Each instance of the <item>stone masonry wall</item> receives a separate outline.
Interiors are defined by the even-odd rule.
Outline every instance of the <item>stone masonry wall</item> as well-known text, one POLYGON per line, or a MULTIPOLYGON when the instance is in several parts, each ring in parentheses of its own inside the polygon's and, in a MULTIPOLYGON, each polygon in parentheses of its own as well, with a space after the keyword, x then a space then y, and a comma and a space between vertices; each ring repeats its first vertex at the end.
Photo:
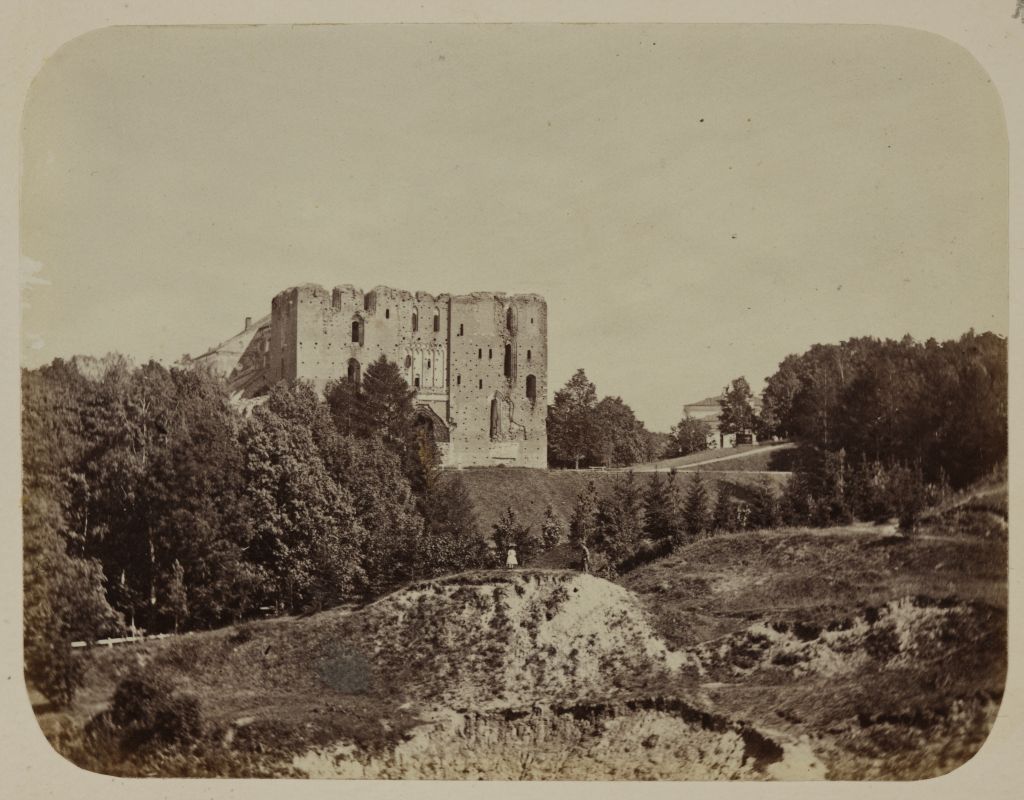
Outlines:
POLYGON ((446 467, 502 465, 546 467, 547 326, 546 303, 539 295, 511 295, 484 293, 456 296, 416 293, 379 286, 366 293, 347 284, 330 290, 308 284, 284 290, 273 298, 267 381, 308 379, 321 391, 329 380, 361 372, 381 355, 398 364, 408 384, 417 389, 416 406, 427 407, 448 427, 448 442, 439 444, 446 467))

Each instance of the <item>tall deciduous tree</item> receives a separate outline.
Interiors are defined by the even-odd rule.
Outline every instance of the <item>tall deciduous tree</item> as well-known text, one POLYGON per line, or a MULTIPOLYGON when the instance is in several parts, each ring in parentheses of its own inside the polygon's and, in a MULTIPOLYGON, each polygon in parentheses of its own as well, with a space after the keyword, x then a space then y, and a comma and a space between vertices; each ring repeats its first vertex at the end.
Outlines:
POLYGON ((596 386, 587 379, 584 369, 578 369, 563 388, 556 392, 553 404, 549 410, 547 430, 549 449, 555 460, 572 463, 577 470, 581 462, 592 456, 598 443, 598 434, 595 416, 597 401, 596 386))
POLYGON ((619 397, 608 396, 599 401, 594 409, 596 452, 601 462, 606 466, 623 466, 640 463, 651 460, 652 456, 648 434, 642 422, 637 419, 632 409, 619 397))
POLYGON ((743 433, 752 431, 755 426, 755 416, 752 405, 752 393, 748 383, 743 376, 735 379, 724 389, 719 418, 719 429, 726 434, 743 433))
POLYGON ((697 419, 688 416, 684 416, 677 425, 673 426, 671 435, 670 456, 683 456, 708 449, 709 444, 708 440, 711 432, 711 427, 705 420, 697 419))
POLYGON ((121 617, 110 607, 105 597, 103 572, 98 561, 68 556, 62 531, 63 522, 58 504, 41 492, 33 492, 24 496, 24 665, 26 676, 49 700, 59 705, 69 704, 83 680, 85 663, 72 652, 71 643, 78 639, 90 641, 103 634, 116 634, 122 627, 121 617))

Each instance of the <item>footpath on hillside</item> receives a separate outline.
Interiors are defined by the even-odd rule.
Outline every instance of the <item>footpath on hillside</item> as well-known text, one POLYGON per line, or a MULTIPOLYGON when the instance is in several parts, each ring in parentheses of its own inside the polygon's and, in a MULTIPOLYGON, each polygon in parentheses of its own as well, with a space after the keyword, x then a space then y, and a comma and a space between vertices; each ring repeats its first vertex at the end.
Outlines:
POLYGON ((708 450, 702 453, 631 466, 623 469, 638 472, 667 472, 673 469, 680 470, 694 469, 708 465, 738 459, 750 458, 795 448, 793 443, 786 442, 777 444, 767 445, 742 446, 727 454, 716 456, 711 454, 721 451, 708 450))

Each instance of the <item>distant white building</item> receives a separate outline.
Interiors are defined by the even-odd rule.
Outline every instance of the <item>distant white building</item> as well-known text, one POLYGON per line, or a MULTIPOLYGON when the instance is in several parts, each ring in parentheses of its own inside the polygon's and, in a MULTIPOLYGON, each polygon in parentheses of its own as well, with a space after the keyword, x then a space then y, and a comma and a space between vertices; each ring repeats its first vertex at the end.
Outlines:
MULTIPOLYGON (((757 442, 756 436, 752 430, 743 434, 729 433, 723 433, 719 428, 721 410, 724 394, 713 397, 708 397, 698 402, 684 405, 684 414, 688 417, 705 421, 711 428, 708 434, 708 449, 735 447, 739 444, 753 444, 757 442)), ((761 400, 760 396, 754 396, 750 402, 756 414, 761 412, 761 400)))

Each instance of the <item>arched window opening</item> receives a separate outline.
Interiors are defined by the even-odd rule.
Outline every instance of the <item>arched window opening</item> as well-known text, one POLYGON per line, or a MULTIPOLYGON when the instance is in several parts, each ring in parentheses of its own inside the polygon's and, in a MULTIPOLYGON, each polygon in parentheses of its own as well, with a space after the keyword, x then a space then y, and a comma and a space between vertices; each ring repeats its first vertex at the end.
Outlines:
POLYGON ((347 377, 350 382, 359 383, 361 376, 360 363, 355 359, 350 359, 348 362, 347 377))
POLYGON ((507 309, 506 316, 506 327, 509 333, 513 332, 514 320, 512 307, 511 306, 507 309))
POLYGON ((431 360, 428 359, 427 362, 427 369, 430 369, 432 364, 431 360))
POLYGON ((495 439, 499 433, 499 419, 498 402, 496 398, 490 401, 490 438, 495 439))
POLYGON ((372 301, 371 294, 364 295, 364 310, 368 311, 371 309, 372 301))
POLYGON ((433 330, 435 333, 440 331, 440 315, 436 310, 433 319, 433 330))
POLYGON ((412 364, 412 360, 410 355, 406 355, 404 362, 405 369, 406 368, 410 368, 412 364))
POLYGON ((465 335, 464 334, 464 325, 460 323, 458 335, 461 336, 465 335))
POLYGON ((412 316, 412 331, 417 333, 418 329, 418 312, 414 309, 412 316))
POLYGON ((414 385, 416 389, 420 389, 420 378, 421 377, 417 376, 414 379, 414 385))
POLYGON ((352 322, 351 339, 353 343, 361 343, 361 322, 357 319, 352 322))
POLYGON ((533 351, 529 350, 527 352, 527 360, 529 363, 532 359, 532 352, 533 351))
POLYGON ((536 376, 532 374, 527 376, 526 383, 526 398, 532 403, 536 403, 536 376))
POLYGON ((512 375, 512 349, 511 344, 505 344, 504 361, 504 374, 506 378, 510 378, 512 375))

